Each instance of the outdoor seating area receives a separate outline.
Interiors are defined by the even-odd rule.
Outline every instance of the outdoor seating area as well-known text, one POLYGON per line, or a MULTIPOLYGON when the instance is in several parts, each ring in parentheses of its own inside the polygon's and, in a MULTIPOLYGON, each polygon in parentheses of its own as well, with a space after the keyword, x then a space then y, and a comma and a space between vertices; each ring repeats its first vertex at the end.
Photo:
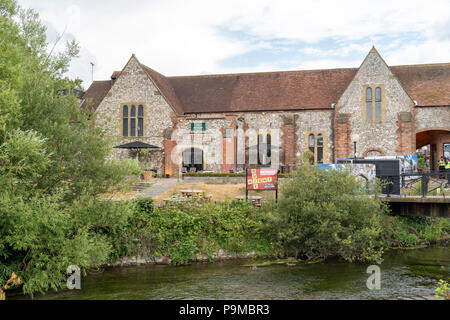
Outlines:
MULTIPOLYGON (((260 196, 248 196, 246 200, 254 206, 257 207, 261 207, 261 203, 262 197, 260 196)), ((238 195, 240 196, 236 196, 235 198, 240 201, 245 201, 246 197, 245 195, 238 195)))
POLYGON ((179 193, 174 193, 171 197, 162 199, 164 202, 164 206, 174 207, 180 204, 186 204, 187 202, 197 204, 205 203, 210 202, 212 198, 212 194, 205 194, 205 191, 200 189, 188 189, 184 190, 180 190, 179 193))

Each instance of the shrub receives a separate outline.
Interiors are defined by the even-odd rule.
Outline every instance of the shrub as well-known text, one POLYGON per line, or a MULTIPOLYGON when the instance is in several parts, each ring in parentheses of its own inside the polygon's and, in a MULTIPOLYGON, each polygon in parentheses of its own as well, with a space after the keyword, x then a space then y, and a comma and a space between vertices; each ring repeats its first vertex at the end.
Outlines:
POLYGON ((364 186, 358 178, 350 175, 349 170, 319 170, 309 164, 307 154, 301 161, 293 177, 283 187, 282 198, 270 217, 269 229, 277 239, 279 245, 283 253, 288 256, 305 257, 311 259, 334 257, 339 257, 348 261, 361 260, 381 260, 382 249, 377 249, 377 238, 381 232, 380 215, 387 211, 387 205, 371 195, 380 189, 376 185, 364 186))
POLYGON ((152 254, 156 256, 166 256, 172 259, 172 264, 183 264, 193 259, 196 254, 203 254, 211 258, 213 253, 223 249, 228 252, 238 253, 252 251, 267 254, 272 250, 270 242, 262 231, 264 216, 261 211, 246 203, 234 201, 233 202, 209 203, 199 206, 194 203, 175 208, 155 208, 148 217, 148 231, 155 240, 156 245, 152 254))
POLYGON ((380 241, 387 247, 404 247, 413 246, 422 243, 432 243, 437 241, 448 235, 450 232, 450 222, 447 218, 429 217, 416 217, 394 216, 383 216, 382 221, 382 231, 380 234, 380 241))

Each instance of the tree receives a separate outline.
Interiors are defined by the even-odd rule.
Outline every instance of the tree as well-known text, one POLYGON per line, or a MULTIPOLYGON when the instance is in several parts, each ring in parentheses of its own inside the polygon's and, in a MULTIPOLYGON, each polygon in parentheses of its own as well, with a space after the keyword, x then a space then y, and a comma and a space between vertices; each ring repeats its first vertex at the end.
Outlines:
POLYGON ((61 90, 81 89, 80 79, 72 80, 64 77, 72 58, 77 56, 79 49, 75 42, 68 43, 64 52, 54 54, 49 50, 44 28, 35 12, 21 9, 14 0, 0 0, 0 286, 8 280, 13 272, 22 280, 24 292, 44 291, 51 287, 58 288, 63 284, 64 271, 71 264, 87 267, 94 266, 107 260, 113 249, 112 239, 104 230, 114 230, 126 224, 131 214, 131 207, 126 204, 98 201, 98 195, 106 191, 121 189, 125 177, 140 172, 135 161, 122 161, 108 160, 112 143, 79 106, 78 100, 72 95, 60 94, 61 90), (83 212, 85 218, 79 219, 83 212))
POLYGON ((339 257, 348 261, 363 260, 380 260, 382 251, 377 249, 377 238, 381 230, 380 224, 381 214, 387 210, 386 205, 372 195, 377 191, 375 186, 366 186, 359 178, 352 176, 348 170, 319 170, 314 166, 310 164, 307 155, 301 159, 292 178, 283 186, 282 197, 271 218, 270 227, 284 254, 289 256, 304 257, 311 259, 335 257, 339 257))

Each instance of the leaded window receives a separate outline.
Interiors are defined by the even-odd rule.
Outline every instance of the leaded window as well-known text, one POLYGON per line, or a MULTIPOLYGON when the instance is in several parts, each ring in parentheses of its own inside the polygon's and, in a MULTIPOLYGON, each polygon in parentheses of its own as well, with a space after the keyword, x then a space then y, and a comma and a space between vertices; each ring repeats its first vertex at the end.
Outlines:
POLYGON ((136 105, 132 104, 133 105, 124 105, 122 108, 122 135, 125 137, 133 137, 137 136, 141 137, 144 136, 144 106, 139 104, 136 108, 136 105))

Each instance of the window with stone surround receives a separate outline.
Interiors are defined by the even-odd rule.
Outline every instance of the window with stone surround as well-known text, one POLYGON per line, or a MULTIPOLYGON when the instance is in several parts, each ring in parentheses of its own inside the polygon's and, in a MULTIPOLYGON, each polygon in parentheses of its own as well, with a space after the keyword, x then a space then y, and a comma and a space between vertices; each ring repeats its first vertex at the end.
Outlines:
POLYGON ((320 164, 324 163, 324 158, 325 152, 324 148, 325 146, 325 141, 324 133, 322 132, 311 132, 307 134, 307 150, 311 152, 312 154, 310 161, 311 164, 320 164))
POLYGON ((270 165, 271 163, 271 133, 267 133, 265 134, 261 132, 257 134, 257 150, 258 158, 257 156, 258 165, 270 165), (264 151, 264 145, 266 149, 264 153, 259 150, 264 151))
POLYGON ((364 119, 367 121, 383 121, 384 102, 382 96, 383 96, 382 91, 382 86, 366 86, 364 92, 365 92, 364 97, 364 119))
POLYGON ((141 104, 126 104, 122 106, 122 137, 142 137, 144 132, 144 106, 141 104))

